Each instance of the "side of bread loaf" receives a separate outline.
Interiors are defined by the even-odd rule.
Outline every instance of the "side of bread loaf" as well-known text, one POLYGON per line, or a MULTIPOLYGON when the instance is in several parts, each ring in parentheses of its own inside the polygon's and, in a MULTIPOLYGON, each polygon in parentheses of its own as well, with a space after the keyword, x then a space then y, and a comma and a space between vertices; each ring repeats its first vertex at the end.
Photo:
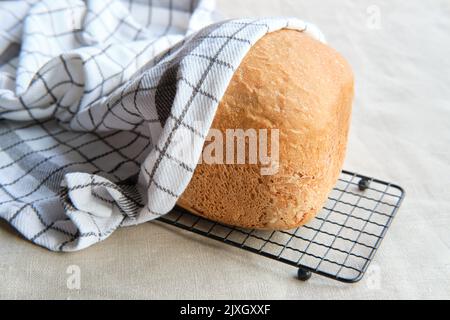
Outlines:
POLYGON ((235 226, 262 229, 290 229, 307 223, 322 207, 329 193, 335 184, 342 168, 347 144, 354 88, 353 74, 349 65, 336 51, 298 31, 282 30, 264 36, 249 52, 236 72, 220 104, 212 127, 225 133, 226 129, 279 129, 279 173, 265 176, 261 174, 261 164, 221 164, 215 165, 199 164, 192 180, 177 204, 182 207, 208 219, 235 226))

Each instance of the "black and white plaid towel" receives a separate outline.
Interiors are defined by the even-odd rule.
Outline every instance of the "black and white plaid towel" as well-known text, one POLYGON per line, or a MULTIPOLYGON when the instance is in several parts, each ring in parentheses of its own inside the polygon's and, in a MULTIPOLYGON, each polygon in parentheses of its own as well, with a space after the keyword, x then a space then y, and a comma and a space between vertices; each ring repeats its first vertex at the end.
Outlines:
POLYGON ((0 217, 6 220, 26 238, 50 250, 73 251, 85 248, 108 237, 116 228, 146 222, 165 214, 171 210, 191 179, 217 107, 236 68, 254 43, 267 33, 284 28, 303 30, 322 41, 322 35, 315 27, 299 20, 282 18, 233 20, 213 24, 214 0, 97 1, 65 0, 30 1, 0 1, 0 217))

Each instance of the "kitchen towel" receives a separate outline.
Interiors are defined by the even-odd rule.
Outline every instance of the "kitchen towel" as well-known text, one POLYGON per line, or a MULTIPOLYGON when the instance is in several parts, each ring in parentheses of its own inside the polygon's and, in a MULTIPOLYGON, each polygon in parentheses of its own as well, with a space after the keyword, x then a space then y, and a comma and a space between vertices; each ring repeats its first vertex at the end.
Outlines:
POLYGON ((139 224, 158 218, 171 210, 191 179, 219 103, 236 69, 251 47, 266 34, 283 28, 296 29, 323 41, 323 36, 315 26, 294 18, 243 19, 215 22, 214 0, 102 1, 61 0, 33 1, 0 1, 0 217, 6 220, 25 237, 36 244, 55 251, 74 251, 83 249, 106 238, 118 227, 139 224))

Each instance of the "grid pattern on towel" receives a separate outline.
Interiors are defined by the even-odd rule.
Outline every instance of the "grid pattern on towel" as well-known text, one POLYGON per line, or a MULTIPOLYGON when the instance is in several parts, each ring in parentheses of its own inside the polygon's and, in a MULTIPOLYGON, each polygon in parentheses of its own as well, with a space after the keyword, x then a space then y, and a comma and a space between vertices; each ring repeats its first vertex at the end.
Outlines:
POLYGON ((119 226, 128 226, 152 220, 169 212, 190 181, 218 105, 237 67, 253 44, 266 34, 284 28, 297 29, 323 41, 322 34, 313 26, 297 19, 268 18, 233 20, 212 24, 213 1, 169 0, 153 1, 149 8, 141 1, 110 1, 48 0, 39 2, 21 1, 0 5, 2 24, 0 47, 0 215, 26 238, 51 250, 70 251, 83 249, 106 238, 119 226), (147 7, 147 16, 142 15, 143 9, 147 7))

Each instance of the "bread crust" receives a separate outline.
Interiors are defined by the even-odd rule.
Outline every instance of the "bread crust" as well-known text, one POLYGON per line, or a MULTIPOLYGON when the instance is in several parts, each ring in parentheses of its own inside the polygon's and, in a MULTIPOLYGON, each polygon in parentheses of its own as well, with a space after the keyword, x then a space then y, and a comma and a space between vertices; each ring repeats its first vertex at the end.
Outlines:
POLYGON ((349 65, 341 55, 326 45, 298 31, 282 30, 267 35, 254 45, 237 70, 219 106, 212 127, 225 133, 226 129, 279 129, 279 171, 276 175, 266 176, 261 175, 261 164, 228 165, 224 164, 215 165, 199 164, 191 181, 178 203, 182 207, 196 214, 215 221, 239 227, 275 230, 288 230, 305 224, 311 220, 322 207, 338 178, 342 168, 346 150, 354 90, 353 74, 349 65))

